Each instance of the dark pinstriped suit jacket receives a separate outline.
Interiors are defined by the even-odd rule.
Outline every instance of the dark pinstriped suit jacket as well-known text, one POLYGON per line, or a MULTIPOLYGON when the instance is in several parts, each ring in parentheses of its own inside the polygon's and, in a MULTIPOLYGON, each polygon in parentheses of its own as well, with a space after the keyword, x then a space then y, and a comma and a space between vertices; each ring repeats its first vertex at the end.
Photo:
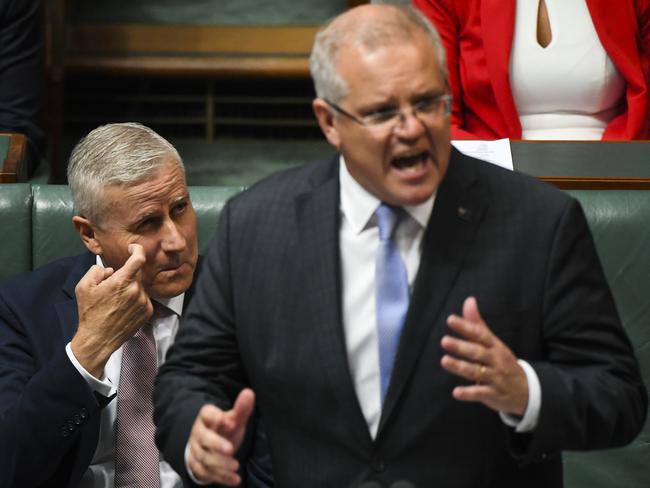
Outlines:
MULTIPOLYGON (((76 332, 78 317, 75 286, 97 259, 94 255, 88 252, 81 255, 60 259, 33 272, 18 277, 0 285, 0 488, 36 487, 75 488, 92 461, 99 438, 101 412, 111 399, 94 393, 69 360, 64 348, 76 332)), ((185 305, 189 301, 192 291, 192 287, 186 292, 185 305)))
POLYGON ((422 488, 557 487, 562 485, 560 450, 605 447, 629 442, 643 425, 647 400, 637 364, 619 320, 583 214, 577 202, 565 194, 534 179, 471 159, 454 150, 446 177, 440 187, 423 243, 422 258, 376 440, 372 439, 358 403, 348 367, 342 327, 339 246, 339 199, 337 159, 275 175, 231 200, 225 208, 191 306, 159 376, 155 396, 158 442, 173 466, 182 467, 182 454, 195 414, 205 401, 227 407, 244 384, 253 387, 268 434, 276 486, 287 488, 354 486, 367 478, 388 484, 403 478, 422 488), (479 404, 460 403, 452 399, 451 390, 463 381, 440 369, 441 343, 447 315, 459 312, 464 297, 475 295, 487 324, 511 347, 517 356, 530 362, 539 376, 543 397, 538 427, 532 435, 516 435, 503 424, 496 413, 479 404))

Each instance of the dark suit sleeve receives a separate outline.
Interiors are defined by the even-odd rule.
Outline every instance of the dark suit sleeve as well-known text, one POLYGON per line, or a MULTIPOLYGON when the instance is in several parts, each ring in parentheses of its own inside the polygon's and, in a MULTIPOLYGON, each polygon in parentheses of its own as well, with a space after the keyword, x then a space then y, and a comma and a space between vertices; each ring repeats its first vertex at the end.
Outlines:
POLYGON ((229 221, 230 205, 227 204, 222 213, 215 238, 211 243, 196 284, 195 293, 182 320, 174 345, 170 348, 165 363, 161 366, 154 391, 154 417, 157 428, 156 437, 157 443, 165 458, 182 477, 187 485, 193 485, 187 475, 184 460, 184 452, 193 423, 201 407, 208 403, 217 405, 220 409, 229 409, 238 393, 247 383, 239 354, 233 309, 233 293, 230 277, 229 221))
MULTIPOLYGON (((52 337, 48 337, 48 326, 58 327, 58 323, 52 317, 52 312, 43 314, 43 322, 36 327, 44 336, 38 338, 33 335, 34 327, 27 326, 21 320, 31 313, 16 309, 16 293, 5 290, 0 293, 0 440, 0 486, 39 486, 45 482, 64 487, 71 476, 78 476, 86 469, 92 458, 96 444, 98 429, 97 415, 105 403, 96 397, 69 360, 62 344, 51 345, 57 352, 49 357, 38 344, 52 342, 52 337), (85 448, 81 437, 85 435, 95 439, 85 448), (88 434, 88 425, 95 420, 93 432, 88 434)), ((29 308, 37 308, 38 302, 27 299, 29 308)))
POLYGON ((542 313, 543 331, 541 360, 530 361, 541 381, 542 403, 537 427, 532 435, 511 435, 515 450, 527 461, 544 458, 547 453, 555 453, 561 449, 580 450, 620 446, 629 442, 637 435, 643 425, 647 408, 647 395, 631 345, 621 324, 583 212, 575 200, 570 200, 557 226, 548 260, 542 313))

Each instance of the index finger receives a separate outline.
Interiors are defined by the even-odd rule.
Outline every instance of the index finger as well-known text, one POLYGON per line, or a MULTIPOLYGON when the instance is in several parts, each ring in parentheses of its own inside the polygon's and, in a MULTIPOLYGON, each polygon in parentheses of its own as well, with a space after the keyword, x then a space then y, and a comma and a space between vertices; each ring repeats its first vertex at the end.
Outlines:
POLYGON ((128 249, 131 254, 124 264, 116 273, 128 279, 132 279, 135 278, 138 272, 146 262, 146 256, 143 247, 138 244, 130 244, 128 249))
POLYGON ((448 327, 469 341, 478 343, 488 347, 492 345, 494 336, 485 322, 482 318, 478 309, 478 305, 475 298, 468 296, 463 305, 463 316, 453 315, 449 316, 447 320, 448 327))

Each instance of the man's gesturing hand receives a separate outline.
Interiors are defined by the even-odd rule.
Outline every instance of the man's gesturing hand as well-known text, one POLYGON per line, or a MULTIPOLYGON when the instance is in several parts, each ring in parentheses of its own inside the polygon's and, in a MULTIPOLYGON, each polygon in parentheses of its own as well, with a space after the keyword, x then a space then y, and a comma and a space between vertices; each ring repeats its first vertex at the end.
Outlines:
POLYGON ((451 315, 447 320, 448 327, 461 338, 445 335, 440 343, 446 352, 441 361, 442 367, 452 373, 475 383, 469 386, 457 386, 453 391, 454 398, 463 401, 481 402, 494 410, 520 416, 524 414, 528 401, 528 385, 525 373, 512 352, 499 338, 495 336, 481 317, 476 299, 470 296, 463 303, 463 316, 451 315))
POLYGON ((239 462, 235 459, 235 455, 243 440, 247 423, 254 408, 255 396, 252 390, 244 389, 239 394, 232 409, 224 411, 213 405, 205 405, 201 408, 192 428, 189 440, 189 453, 187 459, 187 465, 194 477, 201 482, 215 482, 230 486, 238 486, 241 482, 241 478, 237 473, 239 462))
POLYGON ((71 342, 72 351, 79 362, 89 373, 98 378, 102 377, 105 364, 112 353, 137 332, 153 314, 153 307, 141 281, 140 270, 146 260, 143 248, 138 244, 130 244, 128 249, 131 254, 123 266, 115 272, 111 267, 105 269, 93 265, 76 286, 75 291, 78 306, 79 322, 77 331, 71 342))

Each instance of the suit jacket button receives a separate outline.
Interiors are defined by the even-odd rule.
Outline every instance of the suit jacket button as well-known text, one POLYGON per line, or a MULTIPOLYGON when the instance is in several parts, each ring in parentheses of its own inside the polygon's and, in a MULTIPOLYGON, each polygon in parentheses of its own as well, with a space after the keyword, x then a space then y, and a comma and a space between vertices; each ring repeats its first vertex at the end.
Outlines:
POLYGON ((376 473, 383 472, 385 469, 385 464, 382 460, 378 458, 374 458, 371 463, 371 467, 373 471, 378 472, 376 473))
POLYGON ((68 437, 70 434, 68 430, 64 427, 61 429, 61 433, 62 437, 68 437))
POLYGON ((80 415, 78 414, 74 414, 73 416, 73 420, 76 425, 80 425, 82 421, 82 419, 80 415))
POLYGON ((85 408, 82 408, 79 413, 79 414, 83 420, 84 419, 87 417, 87 413, 85 408))
POLYGON ((75 425, 73 421, 69 420, 68 422, 67 420, 67 427, 70 432, 71 432, 75 430, 75 425))

